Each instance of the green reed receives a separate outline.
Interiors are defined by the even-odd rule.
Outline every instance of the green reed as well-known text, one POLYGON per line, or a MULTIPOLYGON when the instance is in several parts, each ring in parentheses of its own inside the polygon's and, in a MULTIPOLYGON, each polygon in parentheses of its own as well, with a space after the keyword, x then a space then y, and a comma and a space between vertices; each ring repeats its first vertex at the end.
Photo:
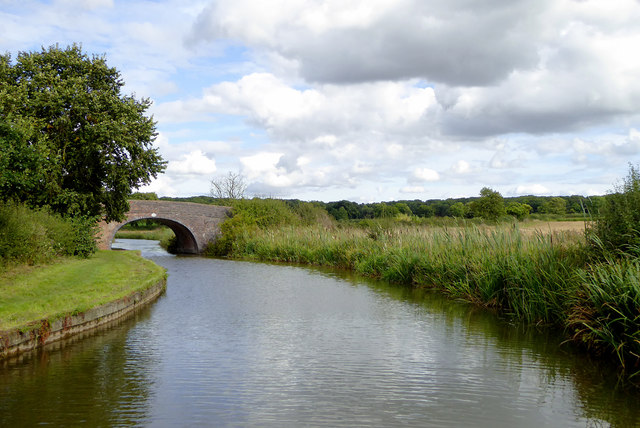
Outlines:
POLYGON ((513 226, 494 228, 433 228, 414 226, 393 227, 385 229, 325 228, 308 226, 304 227, 284 227, 262 231, 254 231, 243 238, 234 250, 234 257, 322 265, 351 269, 359 273, 393 282, 425 287, 441 288, 453 296, 501 309, 530 321, 556 321, 566 305, 567 291, 576 285, 575 274, 565 267, 569 263, 574 264, 580 257, 579 235, 542 235, 526 236, 513 226))
POLYGON ((384 226, 374 225, 366 228, 350 227, 284 226, 262 230, 253 230, 234 242, 231 257, 267 261, 275 261, 330 266, 352 270, 360 274, 402 284, 439 289, 454 297, 499 310, 503 314, 528 322, 550 324, 562 327, 572 339, 602 353, 612 353, 628 373, 640 363, 640 261, 610 261, 602 263, 591 260, 583 234, 577 232, 527 233, 513 225, 452 227, 443 228, 408 225, 384 226))
POLYGON ((608 260, 580 273, 580 286, 575 298, 567 323, 573 334, 573 339, 585 344, 600 354, 613 354, 624 368, 635 377, 640 377, 640 261, 636 259, 622 259, 618 260, 608 260))

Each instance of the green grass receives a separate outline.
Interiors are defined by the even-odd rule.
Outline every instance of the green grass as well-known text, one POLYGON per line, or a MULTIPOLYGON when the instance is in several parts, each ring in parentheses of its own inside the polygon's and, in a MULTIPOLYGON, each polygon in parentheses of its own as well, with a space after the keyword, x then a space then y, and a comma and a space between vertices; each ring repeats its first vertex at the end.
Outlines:
POLYGON ((160 241, 167 240, 174 236, 174 232, 168 227, 164 226, 160 226, 152 229, 146 230, 133 230, 121 229, 116 233, 115 238, 128 239, 133 239, 156 240, 160 241))
POLYGON ((112 251, 100 251, 88 259, 64 258, 56 263, 44 266, 20 267, 3 273, 0 278, 0 330, 5 330, 24 327, 31 322, 42 319, 54 320, 69 314, 77 313, 126 296, 134 292, 149 288, 165 277, 164 269, 142 258, 138 252, 112 251))

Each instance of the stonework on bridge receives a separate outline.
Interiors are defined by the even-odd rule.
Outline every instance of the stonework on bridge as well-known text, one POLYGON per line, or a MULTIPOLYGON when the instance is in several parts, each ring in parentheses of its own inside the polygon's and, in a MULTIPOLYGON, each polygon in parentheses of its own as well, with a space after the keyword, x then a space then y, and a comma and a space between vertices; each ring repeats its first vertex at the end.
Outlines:
POLYGON ((228 216, 231 209, 227 207, 185 202, 176 202, 152 200, 129 200, 130 208, 123 222, 100 223, 100 230, 101 234, 98 243, 99 249, 110 249, 116 232, 124 225, 131 222, 144 219, 152 219, 171 228, 176 236, 177 240, 177 252, 182 253, 197 254, 202 252, 208 243, 216 239, 220 232, 220 225, 228 216))

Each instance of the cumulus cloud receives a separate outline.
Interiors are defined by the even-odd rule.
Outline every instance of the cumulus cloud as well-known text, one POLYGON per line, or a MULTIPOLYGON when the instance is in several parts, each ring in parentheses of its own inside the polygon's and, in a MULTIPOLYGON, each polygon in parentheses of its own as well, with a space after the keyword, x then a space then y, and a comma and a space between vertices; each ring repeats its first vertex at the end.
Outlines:
POLYGON ((411 177, 412 181, 419 182, 430 182, 437 181, 441 178, 437 171, 427 168, 416 168, 413 172, 411 177))
POLYGON ((640 9, 634 0, 613 0, 604 7, 598 2, 531 0, 512 2, 489 0, 480 1, 392 0, 338 2, 330 0, 305 1, 279 0, 277 6, 262 7, 249 0, 221 0, 213 3, 201 13, 191 31, 191 41, 222 38, 239 41, 261 52, 265 51, 297 63, 299 75, 307 82, 345 85, 376 81, 398 81, 418 79, 433 83, 442 109, 440 131, 446 135, 483 137, 514 132, 541 133, 571 131, 604 123, 616 117, 636 114, 640 109, 640 83, 635 77, 640 69, 640 57, 628 54, 640 43, 640 31, 630 29, 640 17, 640 9))
POLYGON ((465 174, 469 173, 471 171, 471 167, 469 163, 469 162, 466 161, 461 159, 457 161, 456 161, 454 165, 452 165, 451 170, 454 174, 462 175, 465 174))
POLYGON ((169 161, 167 168, 167 173, 171 174, 186 175, 205 175, 209 176, 216 172, 216 165, 215 160, 208 157, 200 150, 196 150, 181 156, 181 160, 169 161))
POLYGON ((640 57, 634 54, 640 44, 640 4, 635 0, 582 1, 566 0, 282 0, 168 0, 164 2, 95 0, 15 1, 3 1, 0 51, 15 51, 80 40, 89 52, 106 53, 110 64, 122 70, 127 90, 155 100, 151 110, 161 131, 157 144, 169 164, 165 177, 155 184, 188 195, 208 189, 208 173, 219 170, 242 170, 256 193, 317 197, 336 189, 337 198, 351 197, 367 200, 408 193, 436 196, 474 194, 485 184, 509 193, 584 192, 611 187, 609 183, 640 156, 640 57))
POLYGON ((454 0, 450 1, 420 0, 371 0, 349 1, 321 0, 311 1, 279 0, 276 4, 260 5, 249 0, 225 0, 214 2, 199 15, 189 39, 193 42, 204 39, 229 38, 272 51, 298 62, 300 73, 307 81, 329 83, 354 83, 367 81, 421 78, 449 84, 476 85, 492 84, 518 68, 534 68, 539 60, 536 45, 540 36, 540 20, 552 2, 545 0, 526 0, 515 2, 454 0))
POLYGON ((200 98, 193 98, 185 102, 161 104, 155 108, 161 118, 170 113, 175 118, 197 115, 236 115, 244 117, 248 124, 266 131, 271 141, 271 153, 264 152, 240 159, 250 179, 276 187, 286 187, 352 184, 366 177, 381 176, 407 166, 407 158, 416 155, 416 151, 428 150, 430 143, 428 136, 428 111, 437 106, 432 88, 418 86, 413 82, 376 82, 346 87, 331 85, 295 88, 270 73, 252 73, 235 82, 227 81, 208 87, 200 98))

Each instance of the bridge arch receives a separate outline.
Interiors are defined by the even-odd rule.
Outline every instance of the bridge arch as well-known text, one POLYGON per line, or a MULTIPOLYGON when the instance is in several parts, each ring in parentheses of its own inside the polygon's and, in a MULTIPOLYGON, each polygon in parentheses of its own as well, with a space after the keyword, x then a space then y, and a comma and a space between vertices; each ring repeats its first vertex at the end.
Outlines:
POLYGON ((121 222, 100 222, 100 237, 97 244, 100 249, 110 249, 115 233, 123 226, 134 221, 146 219, 153 219, 171 228, 176 236, 178 245, 177 252, 194 254, 203 252, 208 243, 215 240, 220 233, 220 225, 230 214, 231 208, 227 207, 186 202, 179 202, 155 200, 129 200, 130 210, 125 215, 125 219, 121 222))
POLYGON ((117 232, 121 228, 126 225, 141 220, 153 220, 170 228, 173 232, 176 238, 176 252, 180 254, 199 254, 203 249, 198 248, 198 244, 194 233, 185 225, 175 220, 167 218, 149 217, 143 217, 126 221, 119 224, 118 228, 114 230, 108 240, 110 249, 117 232))

